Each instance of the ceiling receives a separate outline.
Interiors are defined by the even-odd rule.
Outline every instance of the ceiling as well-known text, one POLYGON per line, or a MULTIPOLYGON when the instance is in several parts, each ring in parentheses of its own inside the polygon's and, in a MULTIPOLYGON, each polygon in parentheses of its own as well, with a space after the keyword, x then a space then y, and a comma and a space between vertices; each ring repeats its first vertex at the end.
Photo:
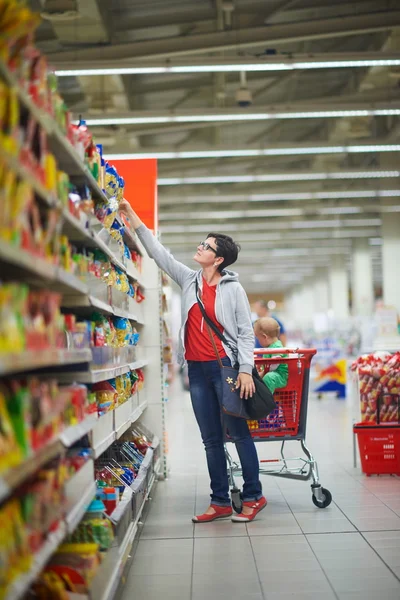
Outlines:
POLYGON ((303 63, 318 57, 325 61, 337 58, 400 56, 400 8, 397 0, 366 1, 320 0, 112 0, 31 0, 32 7, 47 14, 37 33, 37 42, 57 70, 185 65, 209 66, 197 72, 178 72, 63 76, 58 78, 63 96, 75 115, 83 114, 89 121, 107 118, 109 124, 92 126, 97 141, 103 143, 107 156, 124 153, 141 155, 167 153, 159 161, 159 196, 162 239, 178 258, 190 262, 195 245, 211 230, 228 232, 243 245, 236 268, 248 292, 287 291, 329 264, 338 253, 344 255, 350 271, 352 245, 359 237, 370 239, 375 285, 381 285, 381 215, 400 210, 399 147, 380 151, 377 145, 399 144, 399 113, 400 103, 400 66, 313 68, 265 71, 242 71, 210 72, 210 66, 223 63, 282 62, 291 57, 303 63), (251 105, 239 107, 236 94, 240 87, 251 92, 251 105), (371 177, 372 171, 388 170, 387 177, 371 177), (380 109, 385 114, 370 114, 370 109, 380 109))

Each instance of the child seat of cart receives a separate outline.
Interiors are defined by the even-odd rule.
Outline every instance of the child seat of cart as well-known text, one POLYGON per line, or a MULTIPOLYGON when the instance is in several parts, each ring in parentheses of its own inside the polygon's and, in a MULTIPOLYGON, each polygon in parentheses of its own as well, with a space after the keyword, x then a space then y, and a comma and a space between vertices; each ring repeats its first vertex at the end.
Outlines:
POLYGON ((268 362, 264 362, 259 370, 262 376, 264 382, 274 394, 274 398, 277 406, 274 411, 263 420, 260 420, 273 429, 279 429, 286 425, 286 419, 284 409, 284 403, 280 402, 279 391, 286 389, 289 379, 289 374, 288 363, 272 359, 278 359, 287 358, 288 355, 284 353, 277 354, 275 355, 267 352, 261 356, 262 358, 269 359, 268 362), (271 376, 279 370, 280 371, 278 379, 278 385, 276 380, 274 381, 271 376))
POLYGON ((299 373, 298 356, 294 351, 283 348, 277 348, 273 350, 269 349, 259 350, 255 352, 256 365, 261 378, 280 364, 285 364, 288 369, 287 384, 283 387, 277 388, 274 393, 274 398, 277 405, 275 410, 266 418, 258 421, 249 421, 249 427, 253 434, 258 437, 268 437, 272 434, 278 437, 296 435, 299 427, 299 413, 301 404, 302 392, 302 385, 303 373, 299 373))

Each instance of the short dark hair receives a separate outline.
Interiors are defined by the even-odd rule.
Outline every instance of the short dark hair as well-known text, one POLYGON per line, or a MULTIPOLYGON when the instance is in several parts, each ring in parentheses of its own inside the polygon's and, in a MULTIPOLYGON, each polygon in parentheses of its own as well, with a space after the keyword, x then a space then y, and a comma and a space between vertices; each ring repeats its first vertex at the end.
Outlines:
POLYGON ((236 262, 239 253, 242 247, 237 243, 229 236, 224 234, 211 232, 207 236, 207 238, 215 238, 216 242, 217 250, 216 256, 225 258, 224 260, 218 267, 218 271, 222 273, 223 269, 236 262))

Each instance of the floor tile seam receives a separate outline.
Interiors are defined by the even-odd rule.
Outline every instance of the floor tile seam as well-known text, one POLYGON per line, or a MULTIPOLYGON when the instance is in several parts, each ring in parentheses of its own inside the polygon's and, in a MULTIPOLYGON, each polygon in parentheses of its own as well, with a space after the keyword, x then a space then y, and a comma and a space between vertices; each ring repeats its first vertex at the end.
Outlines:
POLYGON ((324 567, 320 561, 318 556, 307 537, 307 535, 305 535, 306 540, 310 548, 320 567, 320 568, 324 575, 334 595, 337 600, 340 600, 340 597, 336 591, 331 580, 328 575, 324 567))
MULTIPOLYGON (((258 566, 251 538, 248 535, 252 554, 256 570, 258 582, 260 587, 262 598, 263 600, 267 600, 267 596, 264 592, 264 587, 262 583, 258 566)), ((247 523, 246 525, 246 530, 247 528, 247 523)))
MULTIPOLYGON (((285 496, 284 496, 288 506, 295 520, 302 532, 302 534, 316 559, 320 567, 320 568, 324 575, 334 595, 337 600, 340 600, 338 595, 335 590, 332 583, 329 578, 316 553, 312 547, 309 540, 308 539, 296 517, 290 505, 287 501, 285 496)), ((279 488, 279 483, 278 486, 279 488)))
MULTIPOLYGON (((195 550, 195 528, 196 526, 194 522, 192 525, 192 534, 193 538, 192 551, 191 576, 190 587, 190 600, 192 600, 193 596, 194 584, 194 572, 195 550)), ((196 473, 195 488, 194 504, 193 515, 195 515, 196 508, 197 504, 198 480, 198 473, 196 473)))
MULTIPOLYGON (((361 481, 356 480, 360 485, 378 500, 384 504, 386 506, 387 506, 376 494, 365 485, 365 479, 359 480, 361 481)), ((397 478, 396 476, 390 476, 393 477, 394 479, 398 479, 397 478)), ((391 510, 393 510, 389 508, 391 507, 387 507, 391 510)))
MULTIPOLYGON (((334 502, 335 505, 348 521, 355 527, 356 531, 360 533, 361 534, 364 532, 387 531, 398 531, 400 530, 392 529, 387 529, 377 530, 375 529, 371 530, 365 529, 361 530, 352 520, 353 519, 348 516, 347 516, 343 509, 338 505, 334 502)), ((397 517, 396 513, 394 513, 397 517)))
POLYGON ((360 534, 365 541, 368 545, 374 552, 379 558, 381 561, 392 574, 395 578, 396 580, 400 582, 400 573, 398 576, 396 573, 382 557, 363 534, 363 532, 360 532, 360 534))
POLYGON ((399 517, 398 513, 394 510, 396 509, 391 508, 387 503, 376 496, 379 501, 386 507, 395 515, 398 517, 399 517))
POLYGON ((189 540, 194 539, 192 534, 191 538, 190 536, 182 537, 146 537, 141 539, 141 541, 149 541, 153 542, 158 541, 158 542, 165 541, 178 541, 189 540))
MULTIPOLYGON (((375 554, 379 559, 388 569, 394 576, 399 582, 400 580, 400 579, 392 569, 385 561, 380 555, 377 551, 368 541, 363 534, 363 532, 359 530, 359 528, 352 522, 350 518, 346 516, 342 509, 338 506, 339 509, 349 521, 355 528, 359 534, 366 542, 368 544, 375 554)), ((383 531, 397 531, 395 530, 380 530, 383 531)))

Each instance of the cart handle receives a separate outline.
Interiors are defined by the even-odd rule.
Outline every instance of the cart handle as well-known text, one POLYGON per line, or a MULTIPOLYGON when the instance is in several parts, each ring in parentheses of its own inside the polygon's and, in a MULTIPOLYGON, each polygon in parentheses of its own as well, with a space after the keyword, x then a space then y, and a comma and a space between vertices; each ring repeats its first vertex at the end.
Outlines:
POLYGON ((254 352, 256 358, 262 358, 262 355, 267 354, 290 354, 303 355, 311 357, 317 353, 317 350, 313 348, 309 348, 305 349, 299 348, 294 349, 286 348, 265 348, 261 349, 255 349, 254 352))

